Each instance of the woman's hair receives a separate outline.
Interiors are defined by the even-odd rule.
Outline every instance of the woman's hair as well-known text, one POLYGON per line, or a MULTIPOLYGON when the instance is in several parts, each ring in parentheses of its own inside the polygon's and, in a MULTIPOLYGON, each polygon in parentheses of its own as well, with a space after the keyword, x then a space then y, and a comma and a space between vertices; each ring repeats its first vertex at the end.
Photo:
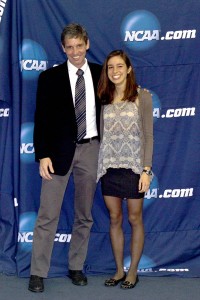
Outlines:
POLYGON ((127 75, 126 87, 124 92, 124 96, 123 100, 127 100, 133 102, 134 102, 138 94, 137 88, 138 88, 133 68, 130 60, 126 53, 122 50, 113 50, 107 57, 103 65, 102 71, 98 85, 98 92, 97 90, 98 95, 101 100, 102 104, 109 104, 113 102, 114 96, 115 87, 114 83, 112 83, 108 77, 108 63, 109 59, 116 56, 120 56, 124 61, 127 67, 127 68, 131 67, 131 70, 127 75))

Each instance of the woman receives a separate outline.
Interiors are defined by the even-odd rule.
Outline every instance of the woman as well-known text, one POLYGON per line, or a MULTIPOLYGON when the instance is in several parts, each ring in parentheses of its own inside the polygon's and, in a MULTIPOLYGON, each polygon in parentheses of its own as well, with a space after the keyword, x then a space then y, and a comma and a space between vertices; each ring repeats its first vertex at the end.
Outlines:
POLYGON ((142 253, 144 241, 144 230, 142 216, 144 194, 149 188, 151 175, 153 140, 153 129, 152 100, 149 92, 141 89, 137 85, 133 68, 129 59, 123 50, 115 50, 109 54, 104 63, 98 87, 98 94, 103 105, 103 116, 102 127, 103 135, 100 148, 97 180, 101 179, 102 193, 110 215, 110 234, 112 247, 116 264, 116 272, 113 277, 105 281, 106 286, 115 286, 121 282, 121 288, 126 289, 134 288, 138 282, 137 269, 142 253), (127 199, 128 216, 132 231, 131 238, 131 261, 129 270, 127 274, 124 273, 123 259, 124 241, 124 236, 122 228, 123 215, 122 208, 122 200, 127 199))

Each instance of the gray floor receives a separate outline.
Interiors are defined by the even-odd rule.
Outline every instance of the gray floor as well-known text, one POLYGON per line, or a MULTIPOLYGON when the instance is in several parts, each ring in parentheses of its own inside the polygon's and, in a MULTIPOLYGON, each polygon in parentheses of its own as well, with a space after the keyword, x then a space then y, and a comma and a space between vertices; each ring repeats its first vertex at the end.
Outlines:
POLYGON ((111 288, 104 287, 103 283, 107 276, 88 276, 89 285, 82 287, 73 286, 69 278, 61 278, 45 279, 45 291, 42 293, 32 293, 27 290, 28 282, 28 278, 20 278, 13 276, 8 276, 0 274, 0 300, 23 300, 27 299, 62 300, 105 300, 119 300, 123 299, 130 300, 136 299, 137 300, 193 300, 200 300, 200 278, 194 278, 164 277, 146 277, 140 276, 140 282, 134 289, 126 291, 127 290, 121 290, 119 286, 111 288))

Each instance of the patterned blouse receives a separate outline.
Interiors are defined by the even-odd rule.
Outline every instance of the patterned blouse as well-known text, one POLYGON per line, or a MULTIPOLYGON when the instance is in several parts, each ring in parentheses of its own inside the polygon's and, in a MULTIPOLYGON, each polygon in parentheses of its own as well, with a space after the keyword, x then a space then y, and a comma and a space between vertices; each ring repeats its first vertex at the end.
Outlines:
POLYGON ((124 101, 119 103, 109 104, 104 106, 104 116, 103 114, 104 122, 103 137, 100 148, 98 166, 97 177, 97 181, 105 174, 108 168, 122 168, 131 169, 137 174, 141 174, 143 168, 142 163, 141 154, 143 150, 142 137, 141 118, 139 113, 138 108, 135 102, 124 101))

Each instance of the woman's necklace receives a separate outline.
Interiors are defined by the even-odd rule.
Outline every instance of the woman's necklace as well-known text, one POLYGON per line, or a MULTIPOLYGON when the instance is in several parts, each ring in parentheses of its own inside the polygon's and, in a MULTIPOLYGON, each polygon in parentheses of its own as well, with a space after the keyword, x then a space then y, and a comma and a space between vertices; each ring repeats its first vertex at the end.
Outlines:
POLYGON ((122 95, 114 95, 113 103, 119 103, 123 101, 125 100, 123 100, 124 94, 120 94, 122 95))

